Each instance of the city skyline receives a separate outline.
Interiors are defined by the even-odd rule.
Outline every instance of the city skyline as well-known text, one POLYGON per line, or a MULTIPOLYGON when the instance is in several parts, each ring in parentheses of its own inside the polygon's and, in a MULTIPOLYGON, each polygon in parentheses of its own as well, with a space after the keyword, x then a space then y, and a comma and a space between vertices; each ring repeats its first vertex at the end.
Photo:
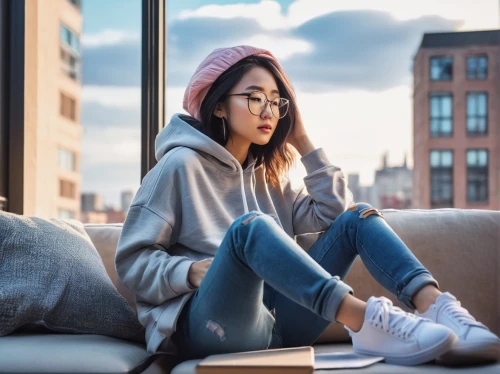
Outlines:
MULTIPOLYGON (((167 2, 168 36, 166 111, 166 121, 176 112, 182 112, 182 96, 188 79, 203 57, 215 48, 237 44, 251 44, 270 49, 282 62, 294 84, 303 118, 315 146, 325 148, 332 163, 341 166, 347 174, 359 172, 361 185, 371 184, 383 153, 389 152, 388 165, 401 165, 407 152, 409 168, 413 166, 412 132, 412 83, 411 64, 424 32, 498 28, 498 1, 459 1, 452 7, 427 1, 403 7, 396 1, 353 1, 348 4, 313 0, 307 9, 303 0, 281 2, 270 1, 250 2, 214 1, 212 5, 201 6, 202 1, 167 2), (318 74, 307 73, 312 69, 317 70, 318 74), (271 38, 272 32, 280 38, 271 38), (194 19, 198 27, 192 27, 194 19)), ((138 189, 140 173, 140 2, 124 1, 111 21, 102 16, 113 1, 97 14, 97 5, 87 0, 83 3, 84 31, 82 36, 83 68, 82 123, 85 129, 82 150, 82 192, 100 192, 111 205, 118 205, 120 189, 138 189), (106 74, 112 66, 116 74, 106 74)), ((299 161, 297 168, 290 172, 299 184, 304 171, 299 161)))

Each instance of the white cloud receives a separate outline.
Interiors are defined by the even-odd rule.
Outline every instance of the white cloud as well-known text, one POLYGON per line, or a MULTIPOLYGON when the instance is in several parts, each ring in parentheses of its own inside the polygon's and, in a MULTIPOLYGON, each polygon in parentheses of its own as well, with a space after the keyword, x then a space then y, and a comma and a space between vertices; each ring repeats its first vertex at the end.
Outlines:
POLYGON ((240 17, 253 19, 267 30, 287 30, 298 26, 314 18, 337 11, 373 10, 389 12, 398 20, 409 20, 428 15, 435 15, 454 20, 463 20, 462 30, 487 29, 499 27, 499 5, 497 0, 422 0, 418 2, 413 2, 397 0, 355 0, 343 1, 321 0, 297 0, 289 6, 285 15, 282 11, 281 6, 277 1, 264 0, 259 3, 253 4, 205 5, 195 10, 188 10, 180 13, 177 19, 185 19, 207 17, 224 18, 226 19, 240 17))
POLYGON ((194 18, 210 17, 217 18, 229 19, 238 17, 254 19, 256 21, 266 30, 288 29, 287 20, 282 13, 281 5, 275 1, 265 0, 255 4, 243 4, 243 3, 223 5, 206 5, 194 10, 189 10, 183 11, 175 18, 182 20, 194 18))
POLYGON ((128 108, 133 107, 141 107, 141 87, 129 87, 107 86, 102 86, 84 85, 82 91, 82 101, 88 103, 97 103, 105 106, 116 107, 124 107, 128 108))
POLYGON ((88 48, 96 47, 112 45, 121 44, 140 41, 140 35, 136 33, 127 32, 119 30, 106 29, 102 31, 97 33, 84 33, 81 38, 83 47, 90 47, 88 48))
POLYGON ((255 35, 247 39, 235 42, 233 45, 250 45, 269 50, 280 60, 284 61, 297 54, 305 53, 309 53, 313 51, 313 46, 306 41, 294 38, 280 36, 279 38, 275 38, 266 33, 266 35, 260 34, 259 35, 255 35))
POLYGON ((431 0, 422 0, 415 2, 396 0, 356 0, 342 1, 320 0, 296 0, 288 9, 287 19, 286 23, 292 27, 300 25, 314 18, 331 12, 340 11, 363 10, 373 10, 389 12, 397 19, 402 20, 408 20, 417 18, 428 15, 437 15, 445 18, 464 21, 461 30, 484 29, 498 28, 499 24, 498 16, 499 12, 499 5, 497 0, 443 0, 439 1, 431 0))

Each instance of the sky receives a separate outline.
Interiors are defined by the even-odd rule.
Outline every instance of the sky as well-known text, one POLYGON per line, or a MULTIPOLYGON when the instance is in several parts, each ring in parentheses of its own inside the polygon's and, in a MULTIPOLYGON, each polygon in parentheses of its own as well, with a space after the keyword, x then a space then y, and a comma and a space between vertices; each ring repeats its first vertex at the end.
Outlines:
MULTIPOLYGON (((183 112, 182 99, 185 87, 199 63, 215 48, 246 44, 268 49, 278 58, 289 75, 297 95, 298 104, 305 126, 314 145, 325 149, 331 162, 344 170, 346 174, 359 173, 361 185, 373 184, 375 170, 381 167, 383 153, 388 152, 388 166, 401 166, 406 154, 408 166, 413 167, 412 122, 412 61, 424 33, 494 29, 499 28, 499 2, 495 0, 422 0, 418 1, 374 0, 258 0, 254 1, 220 0, 209 1, 189 0, 167 0, 167 56, 166 125, 173 114, 183 112)), ((140 150, 141 0, 85 0, 82 9, 84 22, 81 40, 83 61, 82 123, 84 129, 81 162, 83 191, 103 194, 106 204, 118 206, 121 190, 137 190, 140 184, 140 150)), ((291 178, 298 184, 306 174, 300 160, 291 171, 291 178)))

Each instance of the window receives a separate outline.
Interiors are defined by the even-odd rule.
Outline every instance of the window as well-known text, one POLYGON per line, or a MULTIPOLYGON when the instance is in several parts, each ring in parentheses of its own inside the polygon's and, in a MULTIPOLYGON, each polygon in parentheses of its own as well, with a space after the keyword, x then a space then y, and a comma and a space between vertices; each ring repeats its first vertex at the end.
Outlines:
POLYGON ((65 117, 73 121, 76 121, 76 100, 68 96, 61 92, 60 95, 60 114, 65 117))
POLYGON ((80 79, 80 46, 79 37, 64 25, 62 24, 60 25, 61 55, 61 71, 66 75, 73 79, 78 80, 80 79))
POLYGON ((76 160, 75 153, 67 150, 65 149, 59 148, 59 167, 64 170, 71 171, 76 171, 76 160))
POLYGON ((487 56, 471 56, 467 58, 467 79, 486 79, 488 74, 488 60, 487 56))
POLYGON ((448 136, 452 136, 452 126, 453 100, 450 93, 432 93, 430 96, 430 133, 431 137, 448 136))
POLYGON ((467 135, 482 135, 487 134, 488 126, 488 94, 485 92, 476 92, 472 93, 467 93, 467 135))
POLYGON ((431 208, 436 208, 453 207, 453 152, 450 150, 430 150, 430 165, 431 199, 431 208))
POLYGON ((60 27, 60 40, 72 50, 75 54, 80 55, 80 46, 79 37, 63 24, 61 24, 60 27))
POLYGON ((58 209, 58 215, 60 219, 74 219, 76 215, 74 211, 69 210, 65 209, 58 209))
POLYGON ((452 80, 452 57, 430 57, 430 76, 431 80, 435 81, 446 80, 452 80))
POLYGON ((488 150, 484 149, 472 149, 467 151, 467 201, 472 202, 488 202, 488 150))
POLYGON ((65 198, 74 199, 76 198, 75 183, 68 181, 64 180, 60 180, 60 196, 65 198))

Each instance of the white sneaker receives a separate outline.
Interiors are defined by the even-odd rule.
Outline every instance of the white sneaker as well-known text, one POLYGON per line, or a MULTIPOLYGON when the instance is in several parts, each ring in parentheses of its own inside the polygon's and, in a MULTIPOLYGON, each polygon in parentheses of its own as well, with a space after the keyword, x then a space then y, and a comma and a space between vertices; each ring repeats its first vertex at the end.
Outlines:
POLYGON ((418 316, 428 318, 439 324, 445 325, 453 330, 459 338, 458 342, 453 346, 451 350, 441 357, 437 360, 446 364, 465 364, 480 363, 499 360, 500 354, 500 339, 494 334, 483 324, 475 320, 453 295, 448 292, 445 292, 437 298, 435 304, 432 304, 426 312, 421 314, 414 312, 418 316))
POLYGON ((356 353, 375 356, 382 356, 387 363, 402 365, 417 365, 432 360, 448 351, 458 339, 452 330, 444 326, 436 324, 431 321, 406 312, 400 308, 394 306, 390 300, 384 297, 370 297, 367 304, 364 322, 359 332, 354 332, 345 325, 352 339, 353 348, 356 353))

